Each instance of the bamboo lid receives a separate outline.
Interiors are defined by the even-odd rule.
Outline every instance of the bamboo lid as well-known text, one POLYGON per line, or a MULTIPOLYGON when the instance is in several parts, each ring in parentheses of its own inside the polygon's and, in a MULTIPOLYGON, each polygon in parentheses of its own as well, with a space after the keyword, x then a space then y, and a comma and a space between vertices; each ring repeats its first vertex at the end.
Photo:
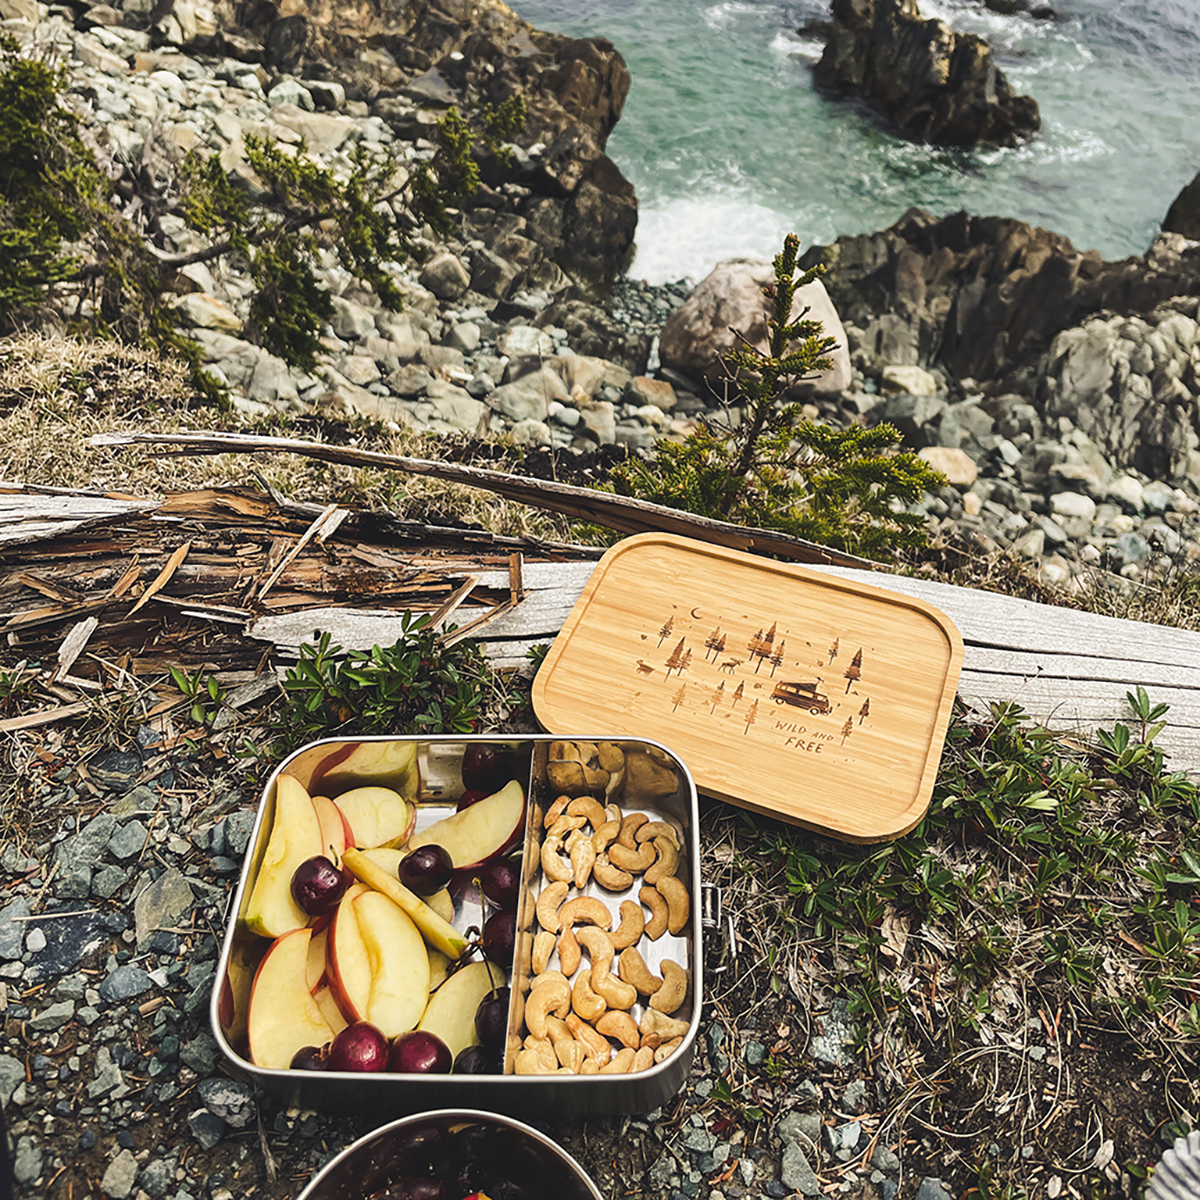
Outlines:
POLYGON ((949 618, 927 602, 806 569, 667 534, 644 534, 622 541, 602 558, 536 677, 532 691, 536 714, 547 731, 563 735, 596 730, 661 741, 686 761, 702 793, 847 841, 873 842, 895 838, 914 827, 928 807, 962 662, 962 638, 949 618))

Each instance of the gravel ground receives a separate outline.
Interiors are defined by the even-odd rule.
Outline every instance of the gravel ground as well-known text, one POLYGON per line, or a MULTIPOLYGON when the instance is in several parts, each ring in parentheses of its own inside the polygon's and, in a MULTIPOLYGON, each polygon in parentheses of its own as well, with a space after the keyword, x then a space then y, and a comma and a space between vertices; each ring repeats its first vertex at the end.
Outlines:
MULTIPOLYGON (((318 1166, 383 1119, 347 1118, 280 1108, 226 1075, 208 1024, 208 1005, 224 919, 252 825, 257 792, 254 780, 200 746, 185 755, 156 753, 144 728, 123 744, 93 750, 62 729, 9 743, 7 829, 0 864, 0 1099, 9 1115, 19 1197, 214 1199, 296 1195, 318 1166)), ((606 1196, 700 1197, 709 1200, 839 1193, 892 1199, 902 1179, 895 1148, 875 1138, 879 1125, 865 1081, 843 1042, 850 1029, 836 1002, 823 1018, 813 1018, 792 995, 759 988, 770 972, 743 957, 711 980, 701 1043, 684 1091, 661 1111, 632 1117, 545 1122, 542 1127, 575 1154, 606 1196)), ((705 835, 706 873, 716 877, 733 867, 705 835)), ((929 1200, 948 1194, 928 1181, 911 1180, 903 1192, 929 1200)))

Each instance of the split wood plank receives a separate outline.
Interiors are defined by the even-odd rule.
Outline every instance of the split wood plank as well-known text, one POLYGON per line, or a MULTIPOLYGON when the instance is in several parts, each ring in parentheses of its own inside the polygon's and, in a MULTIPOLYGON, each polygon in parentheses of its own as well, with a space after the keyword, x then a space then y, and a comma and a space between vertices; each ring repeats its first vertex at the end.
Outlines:
POLYGON ((154 511, 160 505, 158 500, 137 500, 89 494, 40 495, 14 491, 0 491, 0 547, 31 543, 62 535, 86 527, 118 522, 154 511))

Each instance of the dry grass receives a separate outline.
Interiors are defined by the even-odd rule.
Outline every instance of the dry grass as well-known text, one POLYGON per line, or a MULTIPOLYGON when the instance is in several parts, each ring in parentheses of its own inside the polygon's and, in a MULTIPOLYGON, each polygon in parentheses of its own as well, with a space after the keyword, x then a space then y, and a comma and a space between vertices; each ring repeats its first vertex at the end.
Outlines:
MULTIPOLYGON (((147 496, 212 487, 268 487, 293 500, 356 505, 413 520, 458 520, 501 535, 562 538, 566 529, 557 519, 480 491, 399 473, 328 464, 295 455, 175 455, 141 449, 97 449, 88 444, 93 435, 133 428, 170 432, 216 430, 313 437, 314 433, 286 428, 280 419, 259 419, 197 405, 184 366, 148 350, 102 341, 72 341, 25 333, 0 342, 0 480, 147 496)), ((389 454, 430 458, 439 457, 439 439, 405 430, 389 430, 365 422, 349 425, 313 420, 318 440, 324 434, 341 442, 389 454)))

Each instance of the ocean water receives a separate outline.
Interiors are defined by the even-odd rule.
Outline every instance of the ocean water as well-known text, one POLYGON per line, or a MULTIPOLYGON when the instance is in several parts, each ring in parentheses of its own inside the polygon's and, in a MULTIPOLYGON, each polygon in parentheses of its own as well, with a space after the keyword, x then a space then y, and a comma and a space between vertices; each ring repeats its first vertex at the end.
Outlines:
POLYGON ((518 13, 538 28, 612 40, 625 57, 634 80, 623 116, 607 149, 636 187, 640 203, 637 253, 630 275, 653 282, 702 277, 718 259, 739 255, 773 256, 786 232, 795 231, 805 246, 884 228, 914 204, 940 215, 963 209, 978 215, 1012 216, 1045 227, 1111 259, 1144 252, 1173 199, 1200 170, 1200 0, 1058 0, 1056 23, 992 14, 977 0, 920 0, 921 13, 986 37, 1014 88, 1038 100, 1044 125, 1040 136, 1018 148, 969 152, 940 150, 895 139, 856 102, 832 101, 815 93, 810 72, 823 46, 794 33, 803 23, 829 15, 822 0, 514 0, 518 13))

